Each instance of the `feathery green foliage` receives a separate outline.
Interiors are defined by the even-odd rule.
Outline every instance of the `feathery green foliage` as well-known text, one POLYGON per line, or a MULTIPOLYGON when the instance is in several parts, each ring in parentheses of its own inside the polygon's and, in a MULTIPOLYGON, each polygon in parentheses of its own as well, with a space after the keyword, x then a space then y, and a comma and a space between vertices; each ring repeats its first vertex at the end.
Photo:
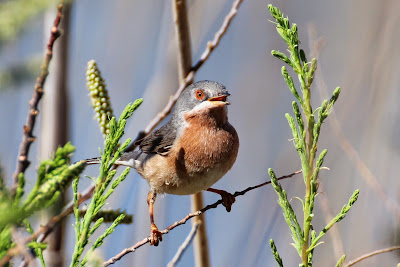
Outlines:
POLYGON ((345 261, 346 257, 346 255, 342 255, 341 257, 336 264, 335 267, 342 267, 345 261))
MULTIPOLYGON (((40 246, 45 244, 36 242, 36 240, 34 240, 30 243, 34 245, 34 251, 37 257, 39 258, 42 265, 42 266, 46 266, 43 254, 43 250, 45 250, 40 246)), ((23 222, 26 228, 28 233, 32 235, 34 234, 34 231, 31 225, 28 220, 29 219, 24 219, 24 221, 23 222)))
MULTIPOLYGON (((340 87, 337 87, 334 91, 331 98, 323 101, 320 107, 313 111, 311 104, 311 87, 317 66, 317 60, 314 58, 308 62, 304 51, 299 48, 298 29, 296 24, 291 24, 278 8, 269 4, 268 8, 275 21, 277 31, 279 34, 288 45, 288 54, 273 50, 271 54, 289 65, 297 75, 300 85, 300 90, 297 89, 293 80, 284 65, 282 68, 282 75, 289 89, 296 100, 292 102, 293 112, 295 117, 289 114, 285 114, 292 132, 294 145, 298 153, 300 158, 306 191, 304 199, 300 199, 303 205, 303 227, 301 227, 292 208, 285 191, 278 182, 273 171, 269 168, 269 173, 274 188, 279 198, 278 202, 284 211, 284 217, 290 229, 295 248, 301 258, 301 262, 300 266, 312 266, 312 260, 314 249, 321 243, 320 240, 329 229, 337 222, 343 219, 354 203, 357 199, 359 192, 357 189, 348 202, 337 216, 331 220, 328 224, 317 236, 315 231, 312 228, 313 211, 315 198, 318 192, 318 178, 327 150, 323 150, 316 158, 317 146, 319 138, 322 124, 331 111, 340 94, 340 87), (314 115, 318 109, 317 117, 314 115)), ((276 247, 273 253, 279 265, 282 266, 282 262, 280 258, 275 255, 276 247)))
POLYGON ((127 106, 121 115, 118 121, 113 117, 109 123, 109 134, 106 135, 106 141, 104 150, 101 156, 100 174, 95 181, 95 189, 90 203, 83 217, 80 219, 78 205, 78 182, 76 179, 73 184, 74 196, 74 212, 76 221, 75 225, 76 241, 74 251, 72 258, 71 266, 82 266, 86 265, 93 251, 101 245, 106 237, 113 232, 116 226, 124 220, 126 214, 121 214, 117 217, 109 228, 101 235, 97 239, 82 260, 81 259, 85 246, 88 244, 90 237, 104 221, 103 217, 97 217, 109 196, 113 193, 116 187, 125 179, 129 172, 130 168, 126 168, 118 177, 114 179, 116 172, 112 167, 116 161, 127 147, 132 140, 128 139, 119 147, 117 147, 123 134, 127 119, 131 116, 138 106, 142 103, 142 99, 138 99, 133 103, 127 106), (95 219, 95 224, 91 224, 95 219))
POLYGON ((8 198, 8 194, 4 194, 4 197, 0 199, 0 229, 1 229, 8 224, 19 224, 25 219, 37 211, 50 206, 57 200, 61 192, 65 190, 74 177, 78 176, 83 170, 85 166, 85 162, 79 162, 68 166, 69 155, 74 151, 74 147, 69 142, 63 147, 57 149, 54 159, 50 160, 46 160, 41 163, 38 170, 38 177, 35 185, 25 200, 22 200, 24 193, 25 178, 23 174, 19 174, 19 182, 15 198, 12 200, 8 198))
POLYGON ((275 245, 274 241, 271 239, 270 238, 270 243, 271 251, 274 256, 275 259, 280 267, 283 267, 283 263, 282 259, 279 254, 275 245))
MULTIPOLYGON (((0 258, 4 257, 9 249, 15 245, 11 240, 11 229, 13 225, 20 227, 24 223, 28 232, 32 234, 33 230, 27 218, 36 212, 50 206, 58 199, 61 194, 68 186, 74 178, 78 177, 85 167, 85 162, 80 162, 70 165, 69 164, 70 155, 74 152, 75 148, 68 142, 64 147, 59 147, 52 159, 42 161, 39 167, 36 183, 25 199, 23 199, 24 194, 25 178, 23 173, 19 175, 18 185, 14 199, 12 199, 7 189, 1 186, 0 191, 0 258)), ((34 240, 27 245, 33 249, 44 265, 42 252, 46 246, 34 240)))

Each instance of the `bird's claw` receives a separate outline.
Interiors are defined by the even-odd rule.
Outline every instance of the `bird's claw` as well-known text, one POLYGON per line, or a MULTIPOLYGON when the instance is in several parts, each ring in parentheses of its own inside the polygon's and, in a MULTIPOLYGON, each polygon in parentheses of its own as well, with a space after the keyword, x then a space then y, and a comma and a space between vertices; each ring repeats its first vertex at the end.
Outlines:
POLYGON ((163 241, 162 240, 162 233, 158 230, 157 226, 153 223, 151 226, 150 239, 150 245, 158 246, 159 242, 163 241))
POLYGON ((223 206, 225 207, 227 212, 230 212, 232 206, 235 201, 235 196, 227 191, 221 190, 221 192, 219 194, 221 195, 222 201, 223 206))

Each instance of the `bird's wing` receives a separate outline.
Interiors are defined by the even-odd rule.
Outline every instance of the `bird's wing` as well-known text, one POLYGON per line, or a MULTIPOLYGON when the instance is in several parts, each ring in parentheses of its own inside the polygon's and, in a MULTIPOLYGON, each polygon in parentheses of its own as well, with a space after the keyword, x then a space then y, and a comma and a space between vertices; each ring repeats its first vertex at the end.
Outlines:
POLYGON ((171 122, 168 123, 148 135, 140 140, 136 141, 136 144, 139 145, 140 150, 146 153, 151 154, 155 154, 166 155, 169 151, 175 141, 177 133, 171 122))

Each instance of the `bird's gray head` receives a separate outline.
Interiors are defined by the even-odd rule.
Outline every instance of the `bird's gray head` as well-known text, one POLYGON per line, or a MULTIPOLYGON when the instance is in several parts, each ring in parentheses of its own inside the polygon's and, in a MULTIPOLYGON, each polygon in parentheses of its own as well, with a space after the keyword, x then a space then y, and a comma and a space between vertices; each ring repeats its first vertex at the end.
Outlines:
POLYGON ((228 96, 230 96, 225 86, 217 82, 205 80, 194 83, 190 85, 184 90, 179 98, 176 103, 175 108, 173 115, 173 119, 183 118, 183 113, 197 109, 209 109, 213 107, 224 106, 230 103, 226 101, 228 96))

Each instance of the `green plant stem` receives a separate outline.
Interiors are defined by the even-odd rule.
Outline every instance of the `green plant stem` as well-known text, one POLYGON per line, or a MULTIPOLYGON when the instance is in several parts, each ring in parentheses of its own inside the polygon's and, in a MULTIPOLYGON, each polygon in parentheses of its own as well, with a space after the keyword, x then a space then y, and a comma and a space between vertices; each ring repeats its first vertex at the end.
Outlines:
POLYGON ((273 50, 271 54, 291 66, 297 75, 301 88, 302 96, 301 98, 286 68, 282 66, 282 74, 285 81, 290 90, 298 102, 293 101, 292 105, 296 120, 288 113, 285 115, 287 119, 293 135, 295 148, 298 152, 300 157, 306 192, 305 193, 304 201, 299 198, 303 205, 303 230, 293 227, 293 221, 297 222, 296 217, 290 204, 287 200, 286 192, 278 183, 274 184, 274 188, 279 198, 278 202, 284 211, 284 216, 293 236, 295 242, 294 246, 298 252, 302 260, 301 266, 308 267, 312 266, 312 260, 314 248, 319 244, 318 242, 323 236, 332 226, 343 218, 357 199, 358 194, 358 190, 354 193, 349 202, 342 210, 323 230, 317 237, 314 230, 310 231, 312 227, 311 223, 313 218, 314 201, 318 191, 318 185, 317 178, 325 156, 327 151, 323 150, 316 161, 317 144, 319 137, 322 124, 329 114, 340 93, 340 87, 336 88, 330 100, 324 100, 321 105, 316 109, 318 117, 314 117, 314 113, 311 104, 311 86, 317 66, 317 61, 314 57, 310 62, 307 61, 305 53, 299 46, 300 42, 298 38, 297 25, 290 23, 288 17, 285 17, 279 9, 271 5, 267 5, 269 10, 276 22, 276 30, 288 46, 289 56, 278 51, 273 50), (299 103, 303 112, 303 116, 299 108, 299 103), (300 240, 295 238, 301 236, 300 240))
POLYGON ((302 243, 302 263, 304 266, 308 266, 308 256, 309 240, 311 221, 311 198, 312 190, 311 183, 314 163, 315 153, 312 146, 314 137, 313 134, 313 129, 314 123, 312 111, 311 102, 310 86, 307 81, 303 82, 305 75, 301 66, 300 60, 297 60, 297 64, 301 71, 302 72, 298 75, 301 83, 303 95, 303 109, 305 114, 306 120, 306 136, 302 136, 303 139, 307 140, 305 143, 305 153, 307 160, 306 164, 302 164, 307 166, 307 170, 304 170, 305 182, 306 190, 304 202, 304 220, 303 224, 304 234, 304 239, 302 243))

